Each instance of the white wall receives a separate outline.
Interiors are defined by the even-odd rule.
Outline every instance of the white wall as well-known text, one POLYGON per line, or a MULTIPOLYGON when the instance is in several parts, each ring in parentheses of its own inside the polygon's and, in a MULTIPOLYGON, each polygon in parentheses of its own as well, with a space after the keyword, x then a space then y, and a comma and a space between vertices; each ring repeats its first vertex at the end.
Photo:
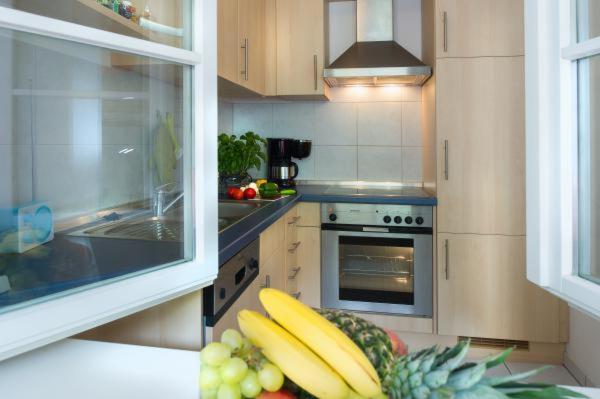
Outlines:
POLYGON ((600 336, 600 320, 594 318, 578 310, 571 308, 570 313, 570 339, 567 348, 567 367, 571 361, 576 366, 576 370, 571 370, 580 383, 590 386, 600 387, 600 346, 598 343, 600 336))

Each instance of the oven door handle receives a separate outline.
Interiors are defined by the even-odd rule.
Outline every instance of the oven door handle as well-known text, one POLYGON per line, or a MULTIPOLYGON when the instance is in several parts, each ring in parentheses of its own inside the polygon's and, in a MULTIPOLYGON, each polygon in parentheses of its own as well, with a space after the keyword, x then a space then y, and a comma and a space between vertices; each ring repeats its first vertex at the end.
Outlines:
POLYGON ((362 228, 363 233, 364 232, 375 232, 388 233, 390 232, 389 228, 383 227, 372 227, 366 226, 362 228))

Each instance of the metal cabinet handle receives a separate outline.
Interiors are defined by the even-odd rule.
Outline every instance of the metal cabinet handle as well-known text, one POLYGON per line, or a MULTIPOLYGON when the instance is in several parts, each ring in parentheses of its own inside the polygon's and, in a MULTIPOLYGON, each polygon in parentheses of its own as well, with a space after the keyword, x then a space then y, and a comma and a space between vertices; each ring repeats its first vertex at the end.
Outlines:
POLYGON ((244 69, 241 73, 244 77, 244 81, 248 81, 248 58, 249 52, 248 54, 249 48, 249 42, 247 38, 245 38, 243 43, 241 47, 244 51, 244 69))
POLYGON ((295 252, 300 245, 302 243, 299 241, 294 243, 293 243, 291 248, 287 250, 291 253, 295 252))
POLYGON ((314 55, 314 89, 315 91, 318 90, 318 56, 316 55, 314 55))
POLYGON ((260 288, 269 288, 270 286, 270 275, 266 275, 265 278, 265 283, 260 285, 260 288))
POLYGON ((449 180, 449 144, 448 140, 444 140, 444 178, 445 180, 449 180))
POLYGON ((445 10, 443 13, 443 51, 446 52, 448 51, 448 18, 447 13, 445 10))
POLYGON ((301 267, 297 267, 292 269, 292 273, 289 277, 288 275, 288 279, 292 280, 296 279, 296 278, 298 274, 301 270, 301 267))
POLYGON ((288 225, 296 224, 301 217, 299 216, 295 216, 297 217, 293 217, 291 221, 288 222, 288 225))
POLYGON ((447 238, 445 241, 445 276, 446 280, 449 280, 450 276, 450 272, 449 253, 449 241, 447 238))
POLYGON ((291 294, 295 299, 300 299, 302 293, 300 292, 295 293, 291 294))

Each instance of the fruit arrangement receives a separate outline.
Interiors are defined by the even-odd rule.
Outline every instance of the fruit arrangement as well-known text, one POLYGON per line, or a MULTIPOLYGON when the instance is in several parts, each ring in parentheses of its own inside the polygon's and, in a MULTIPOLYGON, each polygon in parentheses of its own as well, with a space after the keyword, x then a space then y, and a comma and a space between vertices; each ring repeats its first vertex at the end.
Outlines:
POLYGON ((261 198, 269 199, 287 195, 292 195, 296 194, 296 190, 290 189, 284 189, 280 190, 277 184, 272 182, 267 182, 264 178, 255 182, 250 183, 246 186, 239 187, 229 187, 227 190, 227 194, 228 198, 236 200, 243 200, 241 199, 250 200, 256 198, 258 193, 261 198))
POLYGON ((203 398, 234 399, 246 398, 277 399, 311 398, 342 399, 376 398, 453 399, 489 398, 494 399, 519 398, 583 398, 586 396, 549 384, 520 382, 544 369, 500 377, 485 376, 486 371, 504 362, 513 349, 507 350, 476 363, 462 363, 469 350, 469 341, 461 341, 454 347, 441 350, 437 346, 410 353, 396 335, 350 313, 331 310, 314 310, 283 292, 266 287, 259 293, 260 301, 272 319, 254 311, 242 310, 238 315, 238 322, 244 337, 235 330, 225 330, 220 343, 211 343, 201 351, 202 363, 200 382, 203 398))

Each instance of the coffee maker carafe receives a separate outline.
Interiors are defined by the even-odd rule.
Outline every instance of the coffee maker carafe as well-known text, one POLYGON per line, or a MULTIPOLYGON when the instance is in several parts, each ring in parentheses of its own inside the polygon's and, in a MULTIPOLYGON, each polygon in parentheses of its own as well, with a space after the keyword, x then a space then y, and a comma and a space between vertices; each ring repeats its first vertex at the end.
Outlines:
POLYGON ((298 165, 292 161, 292 157, 298 157, 298 155, 305 157, 310 154, 310 141, 306 140, 297 140, 281 138, 268 138, 268 179, 278 184, 282 188, 289 188, 295 186, 295 179, 299 173, 298 165), (302 143, 303 153, 299 155, 299 143, 302 143))

